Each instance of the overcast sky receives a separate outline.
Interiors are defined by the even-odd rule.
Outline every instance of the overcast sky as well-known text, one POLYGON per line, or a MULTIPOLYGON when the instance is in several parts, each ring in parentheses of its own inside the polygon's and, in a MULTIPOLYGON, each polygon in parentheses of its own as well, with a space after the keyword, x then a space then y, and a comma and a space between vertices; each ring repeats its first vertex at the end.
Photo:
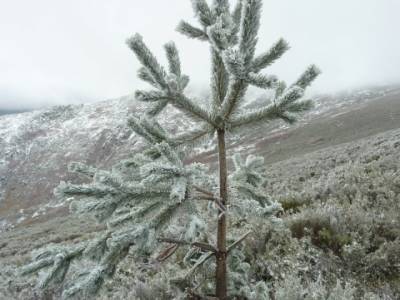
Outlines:
MULTIPOLYGON (((162 44, 173 39, 180 49, 185 73, 191 75, 191 87, 197 89, 207 84, 209 79, 208 49, 205 43, 189 40, 174 31, 179 19, 194 20, 190 0, 0 0, 0 108, 29 108, 60 104, 90 102, 114 98, 131 93, 137 88, 143 86, 136 77, 138 62, 125 44, 126 38, 137 32, 141 33, 148 44, 161 61, 165 62, 162 44)), ((269 70, 289 82, 298 76, 308 64, 315 63, 324 71, 313 87, 313 92, 330 92, 363 85, 394 83, 400 82, 400 0, 265 0, 260 35, 259 51, 265 50, 280 37, 287 39, 292 49, 269 70)))

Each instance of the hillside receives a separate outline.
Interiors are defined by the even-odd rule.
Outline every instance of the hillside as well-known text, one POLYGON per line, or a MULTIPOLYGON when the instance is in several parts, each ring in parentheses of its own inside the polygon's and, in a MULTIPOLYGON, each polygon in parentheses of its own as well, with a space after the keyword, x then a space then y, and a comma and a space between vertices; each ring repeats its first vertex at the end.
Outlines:
MULTIPOLYGON (((126 122, 129 115, 141 110, 140 105, 128 96, 115 100, 111 100, 89 105, 61 106, 50 109, 0 117, 0 231, 16 224, 39 220, 44 211, 47 211, 45 218, 50 218, 51 214, 65 214, 66 210, 52 203, 52 191, 60 181, 74 179, 66 172, 69 161, 78 161, 106 168, 142 146, 127 127, 126 122)), ((310 113, 293 129, 288 130, 280 123, 263 127, 248 133, 243 133, 230 142, 231 148, 263 154, 269 163, 337 144, 400 127, 400 106, 397 100, 400 94, 400 88, 390 87, 382 89, 373 89, 317 98, 317 108, 310 113)), ((200 161, 206 161, 215 159, 215 152, 212 144, 207 147, 197 149, 193 159, 200 161)), ((181 117, 162 120, 172 129, 187 121, 181 117)))
MULTIPOLYGON (((239 138, 231 139, 229 145, 230 153, 243 150, 264 155, 268 164, 268 182, 265 190, 281 202, 286 210, 283 218, 292 235, 291 239, 283 238, 266 228, 265 247, 260 249, 249 243, 259 255, 254 264, 263 259, 265 277, 285 285, 280 273, 305 272, 305 277, 320 273, 333 281, 338 278, 351 282, 356 288, 366 284, 367 289, 398 300, 400 288, 399 270, 400 185, 400 88, 387 88, 318 98, 318 107, 293 128, 289 129, 282 125, 267 125, 249 133, 243 132, 239 138), (283 262, 294 261, 290 268, 283 262), (307 237, 305 244, 299 242, 302 237, 307 237), (301 258, 298 253, 305 253, 301 258)), ((99 228, 93 223, 69 216, 66 206, 53 200, 52 190, 60 180, 76 180, 66 173, 69 161, 81 161, 105 168, 142 146, 126 126, 127 116, 141 109, 130 97, 90 105, 57 107, 53 109, 0 117, 0 232, 0 264, 20 264, 27 259, 29 252, 49 242, 58 243, 68 240, 77 241, 84 239, 99 228)), ((214 145, 195 149, 191 160, 206 162, 215 160, 214 145)), ((177 117, 162 121, 174 129, 177 117)), ((17 283, 25 289, 27 283, 17 283)))

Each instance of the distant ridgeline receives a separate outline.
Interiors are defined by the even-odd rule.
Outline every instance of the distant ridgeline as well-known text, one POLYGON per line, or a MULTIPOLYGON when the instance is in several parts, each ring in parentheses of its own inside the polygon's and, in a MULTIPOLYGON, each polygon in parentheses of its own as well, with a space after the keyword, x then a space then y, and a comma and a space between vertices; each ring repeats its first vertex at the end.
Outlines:
POLYGON ((0 116, 3 115, 13 114, 26 112, 31 110, 25 109, 18 109, 12 110, 0 109, 0 116))

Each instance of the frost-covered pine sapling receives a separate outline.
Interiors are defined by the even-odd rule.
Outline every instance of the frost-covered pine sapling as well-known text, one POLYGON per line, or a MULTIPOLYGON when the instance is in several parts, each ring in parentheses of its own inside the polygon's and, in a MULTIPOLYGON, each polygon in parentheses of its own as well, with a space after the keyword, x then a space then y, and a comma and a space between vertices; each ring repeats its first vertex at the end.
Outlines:
MULTIPOLYGON (((72 199, 71 210, 78 213, 94 215, 98 221, 106 225, 106 229, 98 234, 93 240, 70 246, 51 246, 34 254, 33 262, 22 270, 23 274, 35 272, 45 268, 49 270, 40 278, 40 287, 63 282, 73 261, 92 260, 97 267, 82 270, 75 276, 69 276, 63 294, 65 298, 83 294, 87 296, 95 295, 106 278, 112 277, 118 265, 129 254, 153 256, 156 245, 166 243, 171 244, 157 257, 161 262, 172 256, 178 247, 197 248, 203 254, 194 261, 189 260, 188 271, 173 280, 184 279, 186 292, 190 293, 199 283, 194 275, 200 266, 210 262, 210 258, 215 257, 215 298, 226 299, 229 293, 235 292, 227 274, 227 256, 249 233, 244 234, 228 245, 229 224, 257 216, 274 218, 274 214, 281 209, 279 204, 269 199, 262 187, 265 180, 264 160, 253 155, 243 159, 238 155, 234 155, 234 171, 228 176, 227 161, 226 134, 233 134, 240 129, 277 120, 293 123, 298 114, 312 108, 312 100, 302 100, 305 90, 318 75, 320 71, 312 65, 290 86, 261 72, 282 56, 289 48, 287 42, 280 38, 269 50, 256 55, 262 0, 240 0, 232 10, 227 0, 216 0, 210 5, 204 0, 192 0, 194 11, 200 23, 200 28, 181 20, 177 30, 188 37, 209 43, 211 50, 211 99, 196 100, 189 97, 184 93, 190 79, 182 71, 177 48, 173 42, 166 43, 165 49, 169 65, 167 69, 160 65, 138 33, 126 42, 142 65, 137 75, 154 88, 149 91, 138 90, 135 94, 137 100, 148 103, 148 108, 144 114, 129 119, 129 127, 147 143, 145 150, 118 164, 109 171, 101 170, 77 163, 71 165, 69 170, 90 178, 91 183, 81 185, 61 183, 55 194, 65 199, 72 199), (186 145, 216 138, 219 173, 214 177, 204 165, 196 163, 184 164, 186 145), (180 134, 171 134, 157 122, 157 118, 169 104, 199 124, 194 130, 183 129, 180 134), (250 86, 274 90, 273 101, 255 109, 243 108, 245 93, 250 86), (205 234, 209 237, 198 242, 199 230, 207 230, 205 224, 217 231, 213 236, 210 230, 205 234), (209 219, 209 209, 215 209, 214 218, 209 219), (172 231, 176 236, 165 236, 172 231)), ((263 283, 259 283, 257 289, 267 286, 263 283)), ((269 294, 260 290, 256 295, 269 294)))

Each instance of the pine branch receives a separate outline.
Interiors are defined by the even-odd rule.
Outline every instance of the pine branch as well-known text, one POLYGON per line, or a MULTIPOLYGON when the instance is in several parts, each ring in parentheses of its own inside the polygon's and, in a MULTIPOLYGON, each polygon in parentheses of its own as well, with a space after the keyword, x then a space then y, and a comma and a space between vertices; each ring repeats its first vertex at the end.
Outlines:
POLYGON ((232 17, 234 21, 237 26, 237 30, 239 29, 240 25, 242 10, 242 0, 238 0, 236 5, 232 13, 232 17))
POLYGON ((128 222, 131 222, 135 220, 138 220, 146 216, 164 204, 160 201, 154 201, 154 202, 147 205, 139 209, 120 216, 108 222, 107 225, 110 228, 112 228, 120 226, 128 222))
POLYGON ((188 272, 184 275, 184 279, 185 279, 191 276, 197 269, 198 268, 203 265, 206 261, 215 255, 215 253, 213 252, 209 252, 205 254, 198 260, 197 261, 188 272))
POLYGON ((148 214, 153 212, 154 211, 163 204, 161 201, 156 201, 152 203, 146 206, 145 206, 134 213, 133 219, 136 218, 143 218, 147 216, 148 214))
POLYGON ((63 281, 68 270, 70 265, 70 260, 66 259, 65 254, 61 253, 55 256, 53 266, 43 278, 39 281, 38 286, 42 289, 46 288, 51 282, 58 283, 62 282, 63 281))
POLYGON ((218 198, 206 196, 202 196, 197 199, 198 200, 203 200, 210 201, 216 204, 217 208, 218 209, 220 213, 219 217, 225 214, 227 210, 227 209, 224 205, 218 198))
POLYGON ((151 163, 147 164, 140 168, 141 173, 143 177, 147 177, 153 174, 158 175, 166 175, 170 177, 174 178, 178 176, 183 176, 185 175, 185 171, 181 166, 177 166, 169 163, 168 164, 159 162, 160 161, 158 161, 151 163))
POLYGON ((145 129, 157 142, 158 143, 169 140, 168 134, 161 126, 156 120, 147 118, 148 117, 143 117, 141 118, 140 119, 140 123, 143 129, 145 129))
POLYGON ((253 123, 260 122, 268 122, 272 120, 277 119, 281 116, 282 112, 276 105, 272 104, 264 108, 258 109, 253 110, 249 112, 241 114, 241 115, 234 117, 230 120, 230 128, 233 128, 232 129, 253 123))
POLYGON ((160 242, 169 243, 179 245, 184 245, 194 247, 196 247, 202 250, 207 251, 215 252, 217 251, 216 248, 209 244, 200 242, 189 242, 181 239, 167 238, 160 237, 160 238, 156 239, 160 242))
POLYGON ((136 100, 144 102, 157 102, 161 100, 168 100, 168 96, 162 91, 146 91, 138 90, 135 92, 135 96, 136 100))
POLYGON ((165 109, 169 102, 168 100, 163 100, 154 104, 153 106, 146 110, 146 115, 153 117, 159 114, 163 110, 165 109))
POLYGON ((279 117, 284 121, 289 124, 294 124, 297 120, 296 116, 292 114, 287 112, 282 112, 284 113, 281 113, 279 117))
POLYGON ((260 25, 260 17, 261 13, 262 1, 260 0, 242 0, 242 8, 240 29, 239 36, 239 47, 240 53, 244 55, 244 62, 247 67, 253 59, 257 42, 257 36, 260 25))
POLYGON ((219 298, 211 296, 204 296, 197 294, 192 290, 188 290, 187 292, 189 300, 218 300, 219 298))
POLYGON ((170 145, 176 147, 182 146, 185 145, 192 145, 200 141, 206 137, 207 135, 211 135, 215 132, 215 128, 209 125, 205 125, 203 126, 195 129, 191 131, 185 132, 170 139, 170 145))
POLYGON ((217 17, 215 23, 212 25, 207 27, 206 31, 209 38, 209 42, 214 50, 221 52, 227 49, 235 44, 237 40, 235 24, 233 22, 229 14, 222 14, 217 17))
POLYGON ((237 79, 242 79, 246 78, 248 72, 247 71, 245 64, 244 57, 238 50, 231 48, 225 51, 224 50, 223 60, 226 66, 226 68, 229 72, 232 75, 237 79))
POLYGON ((160 125, 156 120, 151 120, 146 116, 139 118, 133 116, 128 120, 128 124, 134 132, 146 140, 150 145, 163 142, 168 142, 170 138, 167 133, 160 125))
POLYGON ((215 197, 214 193, 213 193, 202 188, 196 185, 193 185, 193 188, 194 190, 199 192, 207 196, 211 197, 215 197))
POLYGON ((149 143, 151 144, 156 143, 158 142, 156 138, 157 137, 152 136, 143 126, 140 118, 138 118, 134 116, 132 116, 128 121, 128 125, 135 133, 143 138, 149 143))
POLYGON ((174 42, 168 42, 164 47, 166 51, 167 57, 169 64, 169 69, 170 73, 176 75, 178 78, 181 77, 181 65, 178 51, 174 42))
POLYGON ((194 190, 204 195, 199 198, 201 200, 205 200, 214 202, 217 206, 220 212, 223 214, 225 213, 227 209, 223 203, 222 203, 221 199, 217 197, 212 193, 205 190, 200 187, 199 187, 195 185, 192 186, 194 190))
POLYGON ((108 198, 110 197, 105 198, 97 199, 93 197, 91 198, 81 199, 71 202, 70 207, 70 212, 77 214, 88 215, 90 214, 94 216, 98 222, 102 222, 107 219, 110 218, 117 208, 117 201, 116 199, 120 200, 120 198, 108 198), (89 200, 93 198, 95 200, 89 200))
POLYGON ((228 120, 230 115, 235 112, 240 103, 243 99, 245 93, 247 89, 248 85, 244 80, 238 79, 240 80, 234 80, 230 85, 226 96, 221 108, 220 112, 221 116, 225 121, 228 120))
POLYGON ((167 205, 160 210, 152 219, 150 223, 149 227, 154 228, 157 230, 159 230, 166 224, 175 216, 182 204, 181 202, 174 202, 167 205))
MULTIPOLYGON (((153 67, 151 74, 155 77, 153 73, 157 73, 160 78, 156 81, 163 87, 163 91, 137 91, 135 95, 137 100, 148 102, 157 102, 147 113, 150 116, 154 116, 161 112, 166 106, 169 103, 181 110, 189 116, 193 118, 203 120, 210 124, 214 124, 214 121, 209 112, 205 110, 183 94, 182 91, 188 82, 188 76, 177 77, 174 80, 166 82, 166 75, 164 70, 158 64, 146 47, 138 37, 132 43, 133 50, 143 57, 142 61, 148 68, 153 67), (163 82, 159 82, 161 77, 163 82)), ((171 71, 180 74, 180 66, 179 59, 177 56, 176 48, 170 44, 167 46, 167 50, 170 62, 170 67, 171 71)), ((133 122, 133 129, 138 130, 138 134, 141 130, 133 122)))
POLYGON ((72 196, 103 197, 109 195, 115 195, 118 193, 115 189, 105 186, 98 186, 91 184, 74 185, 69 183, 61 182, 59 186, 55 188, 54 193, 57 197, 62 196, 72 196))
POLYGON ((183 91, 187 86, 189 82, 189 77, 186 75, 182 75, 180 78, 180 90, 183 91))
POLYGON ((279 41, 267 54, 261 56, 255 60, 256 65, 249 66, 253 59, 257 40, 257 33, 259 28, 260 14, 262 4, 260 0, 244 0, 242 3, 241 20, 240 27, 239 52, 234 50, 226 51, 224 58, 225 63, 229 72, 235 76, 235 79, 231 82, 226 96, 221 109, 220 114, 223 120, 228 120, 231 114, 235 113, 247 89, 249 83, 262 88, 273 88, 277 81, 276 77, 267 77, 257 74, 249 73, 249 67, 253 67, 254 71, 258 71, 269 63, 278 58, 285 51, 286 45, 283 40, 279 41))
POLYGON ((184 201, 186 199, 186 195, 188 182, 186 178, 184 177, 180 177, 178 178, 177 178, 171 188, 170 196, 170 200, 175 201, 180 203, 184 201))
POLYGON ((189 98, 182 94, 178 94, 171 98, 170 97, 171 104, 172 104, 177 108, 181 110, 189 116, 193 118, 202 120, 214 126, 215 122, 209 112, 196 104, 189 98))
POLYGON ((227 248, 227 253, 229 253, 231 251, 244 240, 253 232, 251 231, 249 231, 244 234, 237 240, 227 248))
MULTIPOLYGON (((272 104, 262 108, 252 110, 233 117, 229 122, 230 128, 234 129, 242 126, 262 122, 268 122, 277 119, 281 119, 288 123, 293 124, 296 120, 296 114, 298 114, 313 108, 313 102, 310 100, 295 102, 304 96, 304 89, 298 86, 294 86, 289 89, 272 104)), ((281 83, 280 88, 283 87, 281 83)))
POLYGON ((74 259, 80 256, 83 252, 87 244, 81 244, 71 249, 66 248, 68 247, 62 248, 58 248, 53 251, 49 251, 42 253, 42 255, 37 256, 33 262, 25 266, 20 269, 20 273, 22 276, 37 272, 42 269, 52 266, 56 263, 57 268, 52 268, 50 271, 51 275, 46 276, 48 279, 45 280, 45 282, 49 283, 55 274, 53 273, 59 273, 60 269, 59 267, 62 263, 62 261, 66 261, 74 259))
POLYGON ((290 48, 288 43, 283 39, 281 39, 273 45, 270 50, 266 52, 261 54, 255 58, 254 59, 251 65, 251 68, 253 72, 257 73, 263 69, 271 65, 272 64, 284 54, 290 48))
POLYGON ((304 89, 300 87, 295 85, 287 90, 281 97, 276 100, 280 107, 285 108, 289 105, 293 103, 304 96, 304 89))
POLYGON ((164 89, 168 89, 168 85, 166 81, 166 73, 162 66, 160 65, 155 57, 147 47, 144 43, 141 35, 137 34, 127 40, 127 43, 130 48, 136 55, 138 59, 142 64, 149 72, 152 76, 157 84, 164 89))
POLYGON ((213 11, 216 16, 220 16, 221 14, 228 13, 230 9, 229 1, 227 0, 213 0, 213 11))
POLYGON ((100 260, 102 256, 103 256, 107 249, 107 241, 111 236, 112 232, 108 230, 102 234, 97 238, 96 238, 89 242, 84 251, 83 250, 83 255, 88 258, 95 261, 100 260))
POLYGON ((312 65, 307 68, 307 69, 294 84, 294 86, 298 86, 304 89, 306 89, 318 76, 322 72, 314 65, 312 65))
MULTIPOLYGON (((216 252, 208 252, 208 253, 204 255, 197 261, 195 265, 193 265, 191 269, 185 274, 184 278, 188 278, 189 277, 201 266, 209 259, 216 254, 214 253, 216 252)), ((231 251, 239 244, 245 239, 246 239, 249 234, 253 232, 252 231, 248 231, 243 235, 236 241, 234 243, 227 247, 227 253, 229 253, 231 251)))
POLYGON ((101 287, 106 277, 110 275, 114 271, 115 267, 122 259, 126 257, 128 248, 130 248, 125 245, 119 244, 118 245, 114 244, 110 247, 110 251, 106 253, 99 263, 99 265, 94 268, 82 278, 76 281, 75 284, 70 287, 63 292, 62 297, 67 298, 72 297, 80 293, 86 298, 90 297, 96 294, 101 287))
POLYGON ((226 95, 229 83, 229 74, 226 69, 222 58, 220 54, 215 50, 211 50, 212 54, 211 53, 212 63, 212 78, 211 82, 212 88, 212 95, 214 110, 215 111, 220 107, 226 95))
POLYGON ((253 73, 249 73, 247 77, 247 82, 252 85, 263 89, 268 89, 272 88, 276 85, 277 81, 277 77, 272 75, 273 76, 267 76, 260 74, 253 73))
POLYGON ((277 99, 281 97, 285 91, 287 87, 285 82, 284 81, 281 81, 277 82, 275 90, 275 99, 277 99))
POLYGON ((175 244, 168 247, 159 254, 156 258, 157 261, 162 262, 166 261, 169 257, 170 257, 178 250, 179 246, 180 245, 175 244))
POLYGON ((302 101, 294 103, 291 104, 286 107, 286 111, 292 113, 299 113, 310 110, 310 109, 314 108, 314 102, 311 100, 305 100, 303 101, 302 101))
POLYGON ((214 21, 214 16, 206 1, 207 0, 191 0, 192 2, 193 9, 200 22, 202 26, 206 27, 212 25, 214 21))
POLYGON ((175 166, 179 168, 181 168, 183 167, 183 163, 177 152, 173 150, 169 144, 165 142, 163 142, 156 145, 157 148, 164 157, 175 166))
POLYGON ((150 73, 147 68, 143 67, 140 67, 137 74, 140 79, 159 89, 162 87, 155 81, 153 77, 150 73))
POLYGON ((177 31, 186 36, 190 38, 197 39, 203 41, 209 40, 208 39, 208 37, 205 31, 196 27, 195 27, 184 21, 181 21, 178 25, 176 29, 177 31))
POLYGON ((36 272, 37 271, 46 267, 51 266, 54 262, 54 258, 50 257, 52 258, 47 258, 39 260, 29 264, 29 265, 23 267, 20 271, 20 273, 21 275, 25 275, 36 272))

